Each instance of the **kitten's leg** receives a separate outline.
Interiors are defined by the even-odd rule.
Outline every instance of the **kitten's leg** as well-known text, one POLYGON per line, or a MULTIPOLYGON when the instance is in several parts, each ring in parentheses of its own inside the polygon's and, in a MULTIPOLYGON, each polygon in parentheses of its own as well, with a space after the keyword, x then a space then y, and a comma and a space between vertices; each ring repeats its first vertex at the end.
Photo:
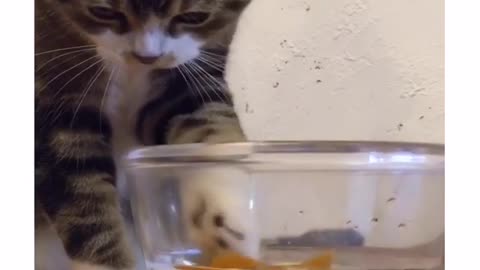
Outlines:
MULTIPOLYGON (((252 257, 258 257, 260 242, 257 229, 255 211, 253 207, 254 195, 253 183, 248 181, 248 175, 243 171, 233 167, 222 166, 221 168, 205 168, 200 171, 184 171, 180 177, 188 181, 182 181, 181 188, 182 205, 187 232, 191 239, 207 253, 214 253, 220 250, 231 249, 252 257)), ((208 103, 192 114, 178 116, 172 120, 168 136, 168 143, 172 144, 197 142, 212 143, 240 142, 246 139, 232 106, 221 103, 208 103)))
MULTIPOLYGON (((87 269, 108 270, 132 269, 133 264, 130 251, 127 244, 116 190, 114 186, 114 174, 115 170, 109 140, 109 135, 98 131, 98 122, 91 119, 99 119, 99 114, 80 108, 76 114, 75 123, 71 121, 72 115, 66 112, 62 115, 67 119, 59 119, 55 125, 37 136, 41 137, 41 145, 37 157, 40 168, 45 171, 43 179, 36 189, 39 198, 54 226, 68 255, 73 261, 73 270, 87 269)), ((102 130, 109 130, 109 126, 105 124, 102 130)))
POLYGON ((246 140, 245 136, 241 127, 237 116, 232 106, 222 103, 207 103, 194 113, 187 115, 180 115, 172 119, 168 132, 167 139, 167 144, 201 143, 218 143, 241 142, 246 140))
POLYGON ((51 223, 47 215, 44 211, 39 202, 35 200, 35 270, 63 270, 72 268, 69 260, 63 248, 62 244, 51 223))

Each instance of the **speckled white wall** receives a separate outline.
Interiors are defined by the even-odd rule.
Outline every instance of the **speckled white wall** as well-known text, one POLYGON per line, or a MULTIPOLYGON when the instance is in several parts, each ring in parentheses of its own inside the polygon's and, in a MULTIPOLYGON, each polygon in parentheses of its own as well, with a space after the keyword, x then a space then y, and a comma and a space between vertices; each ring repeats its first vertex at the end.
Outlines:
POLYGON ((437 0, 253 0, 240 25, 233 47, 227 76, 235 97, 243 125, 251 139, 296 139, 383 140, 431 142, 444 142, 444 14, 443 1, 437 0))

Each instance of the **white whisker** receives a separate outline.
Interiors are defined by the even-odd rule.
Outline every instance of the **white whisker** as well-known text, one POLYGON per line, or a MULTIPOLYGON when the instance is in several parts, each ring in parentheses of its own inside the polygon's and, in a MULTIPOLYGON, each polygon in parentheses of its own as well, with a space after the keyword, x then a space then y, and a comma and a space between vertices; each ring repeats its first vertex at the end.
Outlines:
POLYGON ((194 86, 193 89, 194 90, 199 94, 201 99, 204 105, 206 103, 203 96, 202 92, 200 88, 197 84, 194 76, 187 66, 184 64, 179 67, 183 67, 185 72, 186 72, 187 78, 190 78, 193 85, 194 86))
POLYGON ((51 71, 63 64, 67 63, 67 62, 80 56, 88 52, 79 52, 81 53, 72 56, 65 59, 61 59, 57 64, 50 67, 46 69, 41 73, 43 74, 39 74, 36 76, 42 77, 47 76, 47 74, 51 73, 51 71))
POLYGON ((226 59, 222 59, 218 57, 209 55, 204 53, 200 54, 200 56, 204 59, 208 60, 210 62, 214 63, 214 64, 222 66, 222 67, 226 65, 226 59))
POLYGON ((226 87, 226 85, 223 80, 220 80, 208 72, 201 66, 197 64, 196 64, 202 73, 206 75, 209 80, 218 86, 219 87, 215 89, 219 90, 223 95, 225 95, 223 91, 226 87))
POLYGON ((117 70, 117 69, 118 68, 114 67, 107 81, 107 82, 101 102, 100 106, 100 110, 100 129, 102 126, 102 117, 104 104, 105 98, 107 95, 108 90, 114 74, 117 70))
POLYGON ((214 77, 212 76, 206 72, 203 68, 196 63, 194 62, 192 62, 193 67, 196 69, 199 78, 214 92, 216 96, 224 102, 226 103, 226 101, 223 97, 218 94, 217 86, 213 85, 212 82, 215 84, 216 84, 221 87, 223 86, 214 79, 213 80, 208 77, 202 76, 202 74, 207 74, 205 75, 211 76, 212 79, 214 77))
POLYGON ((88 48, 92 48, 96 46, 94 45, 84 45, 82 46, 76 46, 63 48, 55 49, 47 51, 36 53, 35 56, 43 55, 44 54, 56 52, 61 51, 63 51, 75 49, 88 48))
POLYGON ((222 66, 217 65, 210 62, 204 58, 200 56, 196 59, 201 62, 214 69, 223 73, 224 71, 224 67, 222 66))
POLYGON ((63 111, 62 112, 63 107, 66 102, 66 101, 64 98, 60 103, 59 105, 58 103, 57 109, 53 112, 55 113, 55 117, 52 118, 51 122, 53 123, 57 122, 56 121, 61 115, 63 111))
MULTIPOLYGON (((183 78, 187 85, 187 87, 190 92, 195 90, 191 87, 191 86, 189 82, 189 81, 186 76, 183 72, 181 68, 182 65, 179 66, 175 68, 179 71, 179 72, 183 78)), ((196 101, 198 99, 195 94, 196 93, 192 93, 194 98, 195 98, 196 101)))
POLYGON ((57 59, 68 55, 75 54, 79 54, 80 52, 91 51, 91 50, 95 50, 95 48, 88 48, 86 49, 82 49, 69 52, 59 55, 47 61, 41 65, 41 66, 37 68, 36 72, 37 72, 44 67, 49 63, 57 59))
POLYGON ((78 73, 74 76, 68 81, 58 90, 56 92, 53 97, 55 98, 68 84, 85 72, 94 66, 103 61, 101 59, 95 62, 91 65, 84 69, 80 72, 78 73))
MULTIPOLYGON (((67 85, 76 78, 83 73, 88 70, 102 61, 102 59, 100 59, 100 60, 94 63, 77 74, 66 83, 54 94, 53 98, 55 98, 61 91, 67 85)), ((57 109, 53 112, 56 116, 52 119, 52 122, 55 122, 60 116, 62 112, 62 109, 65 103, 66 103, 66 99, 62 99, 62 100, 59 105, 58 103, 57 109)))
MULTIPOLYGON (((186 68, 187 66, 187 71, 190 67, 190 71, 194 74, 192 74, 192 78, 197 81, 198 85, 200 86, 203 91, 207 96, 209 98, 210 102, 213 102, 213 100, 209 94, 208 92, 203 85, 198 79, 196 75, 198 75, 198 73, 194 68, 194 66, 189 65, 185 65, 186 68)), ((195 62, 191 62, 189 63, 193 63, 195 62)))
MULTIPOLYGON (((62 90, 64 88, 72 81, 79 76, 84 72, 95 66, 103 60, 101 58, 100 60, 94 63, 83 70, 72 78, 67 82, 54 94, 53 98, 55 98, 62 90)), ((52 111, 52 114, 56 115, 55 116, 52 120, 53 124, 59 118, 62 113, 62 109, 65 104, 67 99, 62 99, 58 105, 57 103, 57 109, 54 111, 52 111)))
POLYGON ((64 74, 73 69, 94 58, 98 57, 95 55, 81 62, 66 70, 62 72, 56 76, 52 79, 47 82, 39 91, 40 92, 46 88, 47 88, 49 84, 64 74))
POLYGON ((105 68, 107 66, 103 65, 102 68, 101 67, 94 76, 94 78, 93 78, 82 96, 80 101, 72 117, 71 123, 70 125, 72 129, 73 127, 73 125, 76 115, 78 112, 81 106, 81 105, 88 94, 89 91, 95 82, 101 74, 105 68))
POLYGON ((201 53, 215 58, 220 59, 225 59, 226 57, 226 55, 219 54, 204 50, 202 50, 201 53))

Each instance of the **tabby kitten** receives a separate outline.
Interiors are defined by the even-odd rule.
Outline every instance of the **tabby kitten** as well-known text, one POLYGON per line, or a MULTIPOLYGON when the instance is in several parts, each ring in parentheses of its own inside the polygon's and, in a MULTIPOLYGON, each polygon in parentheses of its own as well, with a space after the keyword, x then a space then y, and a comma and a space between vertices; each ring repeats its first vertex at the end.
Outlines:
MULTIPOLYGON (((36 242, 42 241, 44 228, 52 228, 59 237, 67 254, 72 260, 72 269, 133 269, 134 263, 126 236, 119 205, 119 197, 116 186, 122 190, 122 157, 134 147, 140 145, 242 141, 244 137, 232 105, 232 101, 223 78, 225 59, 239 16, 250 1, 246 0, 36 0, 35 69, 36 180, 35 184, 36 200, 36 242)), ((209 236, 194 224, 189 227, 197 237, 200 244, 221 249, 241 247, 225 239, 209 236)), ((213 219, 219 229, 229 221, 216 215, 213 219)), ((38 258, 44 250, 40 248, 36 250, 38 258)))

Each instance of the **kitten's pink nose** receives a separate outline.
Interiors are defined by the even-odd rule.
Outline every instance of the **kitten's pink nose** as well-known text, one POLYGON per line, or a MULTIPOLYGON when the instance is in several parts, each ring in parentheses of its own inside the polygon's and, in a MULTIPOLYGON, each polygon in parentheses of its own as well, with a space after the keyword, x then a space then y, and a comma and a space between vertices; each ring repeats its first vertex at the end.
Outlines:
POLYGON ((144 64, 152 64, 158 60, 161 56, 162 55, 155 55, 143 56, 138 54, 134 52, 131 54, 140 62, 144 64))

